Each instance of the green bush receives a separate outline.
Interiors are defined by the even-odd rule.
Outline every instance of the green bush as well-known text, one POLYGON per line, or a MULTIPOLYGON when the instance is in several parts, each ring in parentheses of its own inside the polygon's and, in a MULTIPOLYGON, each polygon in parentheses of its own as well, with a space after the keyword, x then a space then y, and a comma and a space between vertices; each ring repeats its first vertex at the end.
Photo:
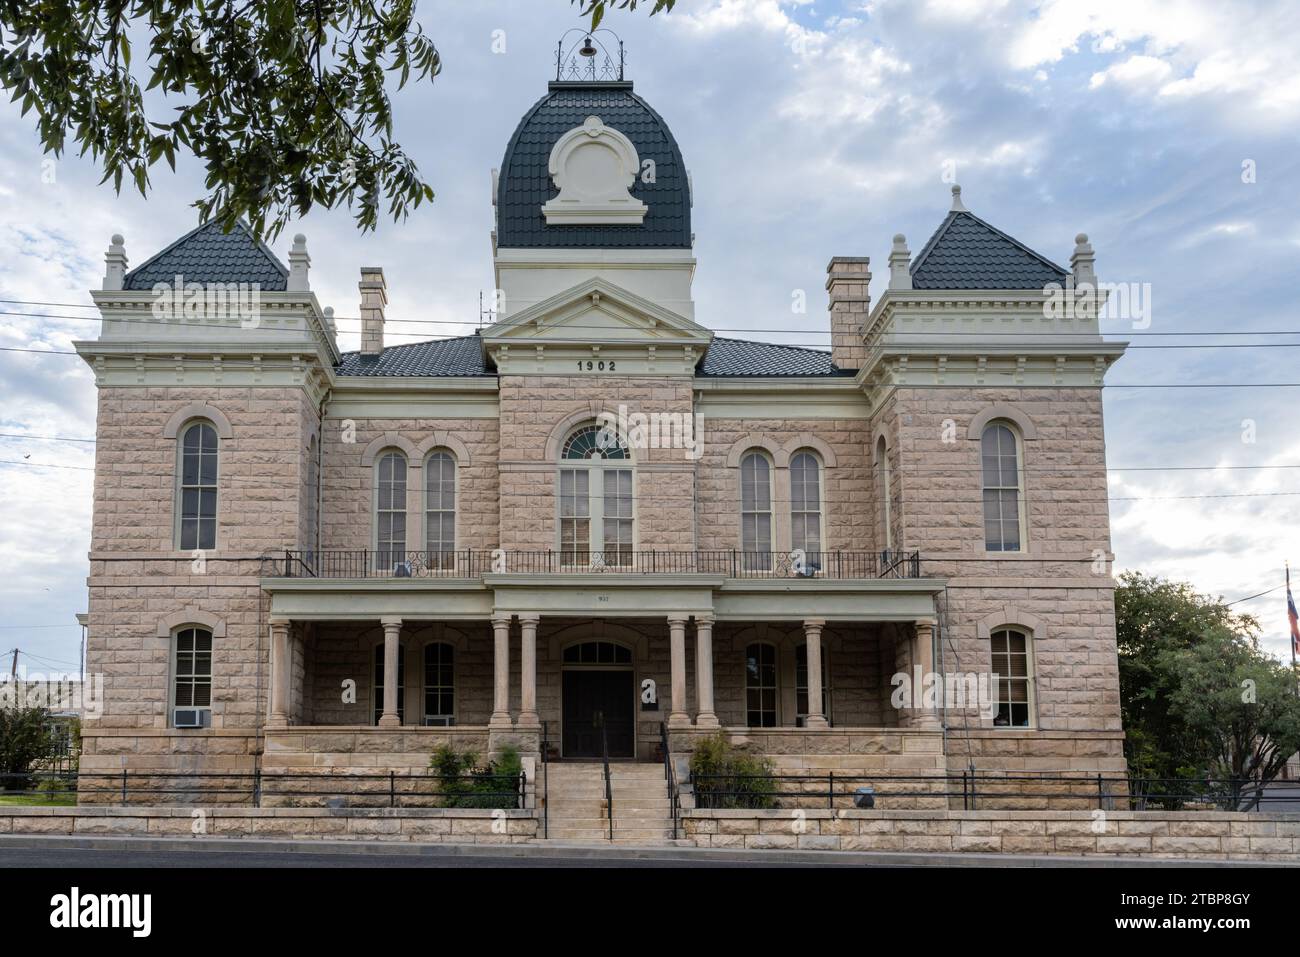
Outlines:
POLYGON ((503 747, 496 761, 488 762, 484 767, 478 767, 479 755, 473 751, 457 752, 451 745, 443 744, 436 749, 430 760, 430 769, 439 780, 440 806, 448 808, 476 808, 491 809, 515 806, 518 782, 522 769, 522 762, 517 748, 511 745, 503 747))
POLYGON ((732 746, 722 731, 696 740, 690 763, 692 778, 698 807, 714 809, 770 809, 776 807, 776 784, 771 761, 763 756, 732 746))

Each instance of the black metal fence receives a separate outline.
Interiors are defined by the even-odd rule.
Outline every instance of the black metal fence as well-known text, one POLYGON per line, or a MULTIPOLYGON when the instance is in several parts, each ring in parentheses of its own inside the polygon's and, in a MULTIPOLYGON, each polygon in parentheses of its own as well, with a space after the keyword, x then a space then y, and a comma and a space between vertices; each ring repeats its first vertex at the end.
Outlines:
POLYGON ((445 808, 524 809, 527 782, 524 774, 493 774, 481 770, 453 777, 420 771, 363 773, 321 772, 169 772, 125 769, 120 772, 32 772, 21 774, 0 774, 0 803, 21 803, 33 806, 81 803, 98 805, 199 804, 268 807, 441 807, 445 808))
POLYGON ((1004 810, 1200 810, 1259 811, 1295 809, 1296 796, 1271 789, 1256 779, 1161 779, 1099 774, 1023 774, 995 771, 969 771, 957 774, 891 774, 858 775, 831 771, 824 774, 799 774, 778 772, 768 775, 691 774, 689 781, 698 809, 838 808, 1004 810))
POLYGON ((346 579, 397 578, 477 578, 489 574, 702 574, 747 579, 908 579, 921 577, 920 552, 876 551, 758 552, 736 550, 546 551, 439 551, 331 550, 323 551, 285 551, 282 555, 262 557, 263 577, 346 579))

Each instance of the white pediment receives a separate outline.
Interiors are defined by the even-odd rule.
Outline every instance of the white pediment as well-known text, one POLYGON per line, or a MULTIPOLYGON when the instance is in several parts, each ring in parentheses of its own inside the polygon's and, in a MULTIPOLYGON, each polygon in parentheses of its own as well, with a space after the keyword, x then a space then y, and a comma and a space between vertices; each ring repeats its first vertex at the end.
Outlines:
POLYGON ((713 336, 710 330, 598 276, 514 314, 480 332, 485 347, 501 371, 566 371, 580 359, 620 360, 624 365, 607 371, 638 373, 658 371, 669 373, 689 372, 707 348, 713 336), (528 368, 519 367, 519 357, 526 357, 528 368))
POLYGON ((616 129, 606 126, 599 116, 589 116, 583 125, 567 132, 558 139, 550 153, 548 171, 560 193, 541 207, 548 225, 640 225, 648 208, 645 203, 631 195, 630 190, 640 170, 640 161, 635 147, 627 137, 616 129))

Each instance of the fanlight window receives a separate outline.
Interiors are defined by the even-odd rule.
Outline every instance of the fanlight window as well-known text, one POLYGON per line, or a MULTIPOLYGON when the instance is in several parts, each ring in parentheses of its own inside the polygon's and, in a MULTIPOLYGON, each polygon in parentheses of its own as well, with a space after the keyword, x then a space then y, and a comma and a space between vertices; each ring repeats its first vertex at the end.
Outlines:
POLYGON ((625 459, 629 457, 625 441, 615 431, 594 425, 590 425, 579 429, 571 435, 564 445, 561 457, 566 460, 601 458, 608 459, 625 459))
POLYGON ((564 664, 603 664, 632 665, 632 654, 629 648, 611 642, 596 641, 572 645, 564 650, 563 659, 564 664))

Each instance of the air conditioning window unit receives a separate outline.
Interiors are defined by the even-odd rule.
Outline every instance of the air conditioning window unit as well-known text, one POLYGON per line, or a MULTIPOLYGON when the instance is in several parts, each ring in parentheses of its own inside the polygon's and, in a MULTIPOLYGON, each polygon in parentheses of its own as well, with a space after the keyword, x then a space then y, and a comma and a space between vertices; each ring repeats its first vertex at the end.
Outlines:
POLYGON ((211 723, 211 712, 206 709, 175 709, 173 715, 173 726, 177 728, 200 728, 209 727, 211 723))

